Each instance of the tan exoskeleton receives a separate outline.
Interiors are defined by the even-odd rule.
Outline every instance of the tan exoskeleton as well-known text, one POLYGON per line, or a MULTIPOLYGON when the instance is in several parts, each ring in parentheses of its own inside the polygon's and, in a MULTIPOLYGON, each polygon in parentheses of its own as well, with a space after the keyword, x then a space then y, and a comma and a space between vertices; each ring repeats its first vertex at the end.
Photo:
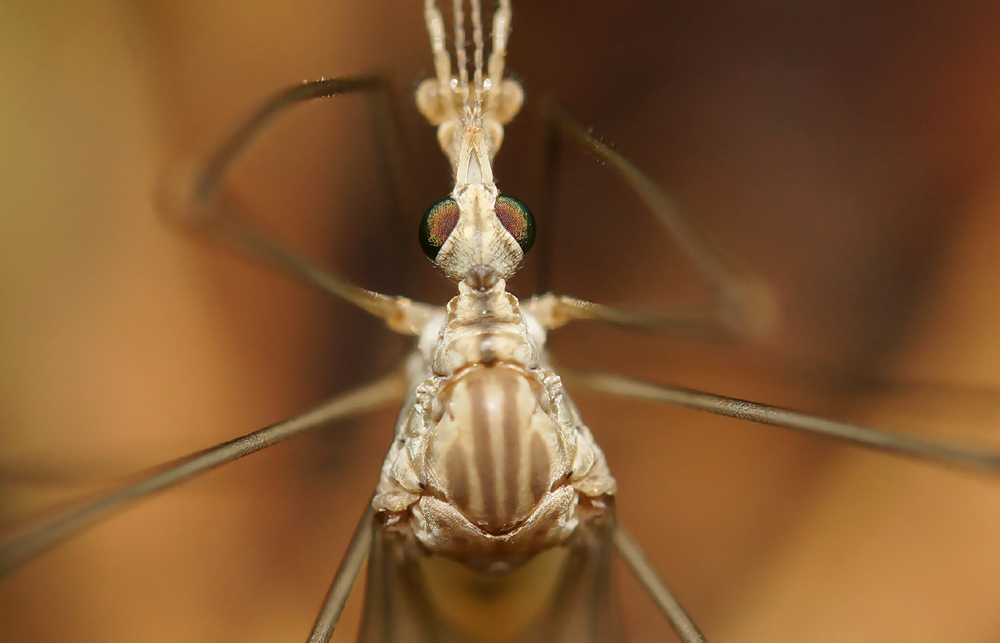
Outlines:
MULTIPOLYGON (((401 371, 341 395, 304 414, 168 464, 111 493, 62 511, 8 535, 0 545, 0 573, 7 572, 129 503, 325 423, 403 399, 394 440, 385 459, 373 499, 360 520, 309 638, 314 643, 329 640, 367 557, 368 575, 362 641, 609 641, 618 638, 610 586, 610 554, 617 549, 685 643, 705 640, 614 516, 615 484, 603 455, 546 355, 546 333, 574 319, 588 319, 632 328, 683 329, 748 336, 765 329, 771 316, 764 290, 731 269, 654 183, 555 107, 545 117, 554 131, 594 152, 635 190, 705 278, 714 297, 711 302, 653 313, 633 313, 549 293, 521 303, 505 289, 535 239, 535 222, 526 205, 497 191, 491 166, 508 124, 524 102, 521 87, 503 75, 511 18, 510 0, 501 0, 493 18, 492 45, 487 62, 480 0, 469 3, 474 57, 467 59, 464 2, 454 1, 454 73, 443 18, 434 0, 425 0, 424 14, 433 52, 435 76, 418 86, 417 108, 438 130, 438 139, 456 179, 452 195, 428 209, 419 227, 423 252, 458 286, 458 294, 443 308, 367 291, 322 270, 258 233, 222 186, 234 160, 280 109, 303 101, 357 91, 381 92, 385 86, 375 78, 332 79, 303 84, 276 96, 208 158, 181 205, 164 205, 185 222, 383 320, 392 329, 417 340, 401 371)), ((992 473, 1000 472, 1000 455, 992 451, 884 432, 736 399, 605 374, 562 371, 570 385, 614 395, 658 401, 835 438, 869 447, 992 473)))
MULTIPOLYGON (((500 195, 493 178, 492 161, 502 142, 503 126, 519 112, 523 98, 520 86, 503 76, 505 47, 510 21, 510 7, 503 3, 494 16, 494 38, 488 77, 484 77, 481 23, 474 15, 475 66, 471 86, 459 47, 459 76, 454 79, 444 41, 443 18, 434 3, 427 2, 425 13, 435 56, 436 77, 425 81, 417 91, 418 108, 438 130, 438 139, 452 166, 456 184, 451 196, 429 210, 420 228, 421 242, 429 258, 458 285, 459 293, 442 312, 429 317, 421 330, 417 349, 408 361, 407 374, 413 390, 400 413, 395 440, 385 460, 373 505, 387 534, 404 551, 418 545, 441 559, 425 562, 422 574, 399 570, 411 579, 407 602, 414 605, 409 614, 369 615, 362 638, 388 639, 383 623, 410 621, 430 639, 449 638, 450 630, 476 639, 505 640, 520 633, 553 597, 544 592, 521 603, 506 621, 495 618, 477 624, 452 601, 427 602, 440 618, 420 618, 419 593, 440 594, 441 572, 448 574, 446 559, 460 560, 476 574, 490 575, 491 594, 525 595, 524 579, 535 575, 514 572, 538 553, 564 545, 584 521, 613 525, 610 498, 616 488, 602 453, 545 357, 545 329, 552 321, 523 312, 516 298, 505 290, 506 281, 518 269, 535 236, 532 215, 519 201, 500 195)), ((380 601, 389 588, 369 589, 370 604, 380 601)), ((557 629, 547 629, 546 640, 565 638, 557 629)), ((461 582, 453 574, 446 583, 461 582)), ((559 569, 547 573, 554 580, 559 569)))
POLYGON ((510 8, 502 7, 495 16, 495 40, 490 62, 490 84, 482 77, 481 40, 477 38, 477 64, 471 91, 463 67, 457 85, 453 87, 449 57, 443 54, 443 19, 434 4, 427 4, 427 18, 435 53, 437 78, 424 81, 417 93, 418 107, 438 129, 439 141, 451 162, 456 182, 451 197, 430 210, 421 231, 423 244, 437 267, 458 284, 459 294, 421 329, 419 348, 410 359, 407 371, 415 391, 402 410, 394 444, 386 459, 373 505, 409 527, 427 550, 463 561, 483 571, 507 571, 537 552, 562 544, 580 522, 576 512, 581 498, 600 504, 616 488, 603 455, 544 355, 545 329, 552 321, 522 312, 517 299, 505 290, 506 280, 518 269, 534 235, 531 214, 521 203, 500 196, 493 179, 492 160, 500 145, 504 125, 517 113, 523 99, 518 84, 501 76, 510 8))

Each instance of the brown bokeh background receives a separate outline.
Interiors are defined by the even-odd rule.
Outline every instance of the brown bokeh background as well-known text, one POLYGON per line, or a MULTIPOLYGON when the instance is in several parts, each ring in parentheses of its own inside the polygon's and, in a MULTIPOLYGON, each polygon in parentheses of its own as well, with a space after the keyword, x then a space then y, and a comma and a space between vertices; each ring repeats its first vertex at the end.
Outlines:
MULTIPOLYGON (((7 0, 0 7, 0 514, 7 526, 116 477, 274 422, 388 368, 405 346, 362 314, 180 233, 154 213, 153 199, 164 172, 209 147, 269 94, 301 80, 378 71, 393 84, 416 207, 397 214, 376 154, 366 99, 353 97, 299 109, 267 134, 238 173, 234 187, 289 244, 366 287, 443 302, 449 288, 409 244, 420 212, 449 191, 447 166, 408 96, 431 69, 417 0, 247 2, 7 0)), ((510 131, 496 169, 501 190, 529 201, 537 192, 539 129, 530 109, 548 93, 665 186, 739 265, 771 282, 781 302, 782 325, 757 347, 736 347, 642 336, 583 325, 553 336, 553 351, 563 363, 604 368, 883 426, 998 444, 1000 357, 1000 6, 988 1, 921 2, 516 3, 508 69, 526 88, 530 103, 510 131)), ((691 412, 582 395, 578 400, 620 481, 620 514, 713 641, 986 642, 1000 637, 1000 486, 996 481, 691 412)), ((0 640, 97 642, 302 641, 377 474, 394 418, 390 409, 249 458, 128 511, 0 582, 0 640)), ((558 180, 558 209, 536 214, 551 242, 555 290, 608 303, 648 306, 699 293, 696 278, 623 185, 586 155, 566 149, 558 180)), ((620 568, 616 581, 632 641, 669 640, 668 627, 628 575, 620 568)), ((353 639, 361 603, 355 595, 337 640, 353 639)), ((534 291, 535 256, 512 287, 523 295, 534 291)))

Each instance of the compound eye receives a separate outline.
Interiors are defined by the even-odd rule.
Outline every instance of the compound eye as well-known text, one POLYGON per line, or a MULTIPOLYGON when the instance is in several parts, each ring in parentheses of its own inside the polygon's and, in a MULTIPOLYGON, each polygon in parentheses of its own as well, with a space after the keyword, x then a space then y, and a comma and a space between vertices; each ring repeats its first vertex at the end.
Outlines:
POLYGON ((505 229, 511 234, 521 247, 523 253, 527 253, 535 242, 536 230, 534 218, 529 209, 520 201, 514 198, 502 195, 497 197, 494 210, 496 215, 505 229))
POLYGON ((441 248, 455 229, 459 219, 459 206, 454 199, 449 198, 439 202, 428 209, 421 220, 419 228, 419 239, 421 247, 428 258, 434 261, 441 248))

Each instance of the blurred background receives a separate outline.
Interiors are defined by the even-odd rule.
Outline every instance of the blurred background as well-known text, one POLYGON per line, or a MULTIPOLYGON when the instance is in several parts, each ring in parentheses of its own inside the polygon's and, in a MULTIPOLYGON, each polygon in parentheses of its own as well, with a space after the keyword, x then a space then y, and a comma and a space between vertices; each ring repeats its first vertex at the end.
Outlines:
MULTIPOLYGON (((11 525, 126 474, 278 421, 388 369, 407 346, 368 317, 177 230, 154 210, 154 197, 171 169, 209 149, 268 97, 303 80, 377 72, 391 83, 411 192, 398 212, 375 147, 369 99, 358 95, 298 108, 266 133, 234 176, 233 189, 288 244, 364 287, 444 303, 451 289, 415 248, 416 223, 425 208, 449 193, 450 169, 412 105, 412 91, 432 70, 418 1, 2 0, 0 16, 0 525, 11 525)), ((664 186, 742 269, 769 281, 781 301, 781 324, 757 346, 729 346, 579 325, 552 336, 557 359, 894 429, 1000 444, 1000 265, 1000 6, 992 2, 575 2, 515 3, 508 69, 527 89, 526 111, 511 125, 496 168, 500 190, 531 203, 537 194, 542 130, 533 109, 549 95, 664 186)), ((619 479, 619 513, 712 641, 994 642, 1000 634, 1000 485, 994 480, 683 410, 582 395, 577 399, 619 479)), ((0 640, 42 642, 303 641, 373 483, 393 429, 394 411, 386 410, 271 449, 135 507, 0 582, 0 640)), ((649 307, 702 293, 691 270, 621 182, 587 155, 567 146, 558 171, 556 209, 535 212, 552 261, 554 290, 606 303, 649 307)), ((631 641, 670 640, 669 627, 623 568, 615 579, 631 641)), ((361 604, 356 591, 336 639, 353 640, 361 604)), ((510 285, 520 295, 535 292, 539 257, 510 285)))

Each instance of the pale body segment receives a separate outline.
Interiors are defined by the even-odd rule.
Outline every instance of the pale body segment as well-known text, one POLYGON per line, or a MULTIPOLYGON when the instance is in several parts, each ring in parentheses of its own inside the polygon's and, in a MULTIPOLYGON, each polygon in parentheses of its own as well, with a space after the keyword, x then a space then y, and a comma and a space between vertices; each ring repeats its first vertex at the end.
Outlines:
POLYGON ((409 530, 428 551, 463 561, 479 571, 500 572, 519 566, 536 553, 562 544, 579 524, 577 509, 582 501, 591 505, 616 491, 603 454, 544 355, 547 322, 522 311, 517 299, 505 290, 505 281, 522 263, 525 248, 498 216, 492 161, 503 139, 503 126, 519 111, 524 95, 516 82, 502 77, 504 49, 510 22, 509 7, 501 5, 494 16, 494 38, 488 79, 482 71, 482 37, 475 19, 476 65, 471 88, 464 65, 464 54, 459 56, 460 77, 452 77, 444 39, 443 18, 432 1, 424 8, 438 73, 421 84, 416 96, 419 109, 438 130, 438 139, 454 170, 455 182, 446 233, 432 261, 459 286, 459 294, 421 330, 417 349, 409 359, 407 375, 413 389, 400 414, 393 444, 385 460, 373 505, 391 527, 409 530))

